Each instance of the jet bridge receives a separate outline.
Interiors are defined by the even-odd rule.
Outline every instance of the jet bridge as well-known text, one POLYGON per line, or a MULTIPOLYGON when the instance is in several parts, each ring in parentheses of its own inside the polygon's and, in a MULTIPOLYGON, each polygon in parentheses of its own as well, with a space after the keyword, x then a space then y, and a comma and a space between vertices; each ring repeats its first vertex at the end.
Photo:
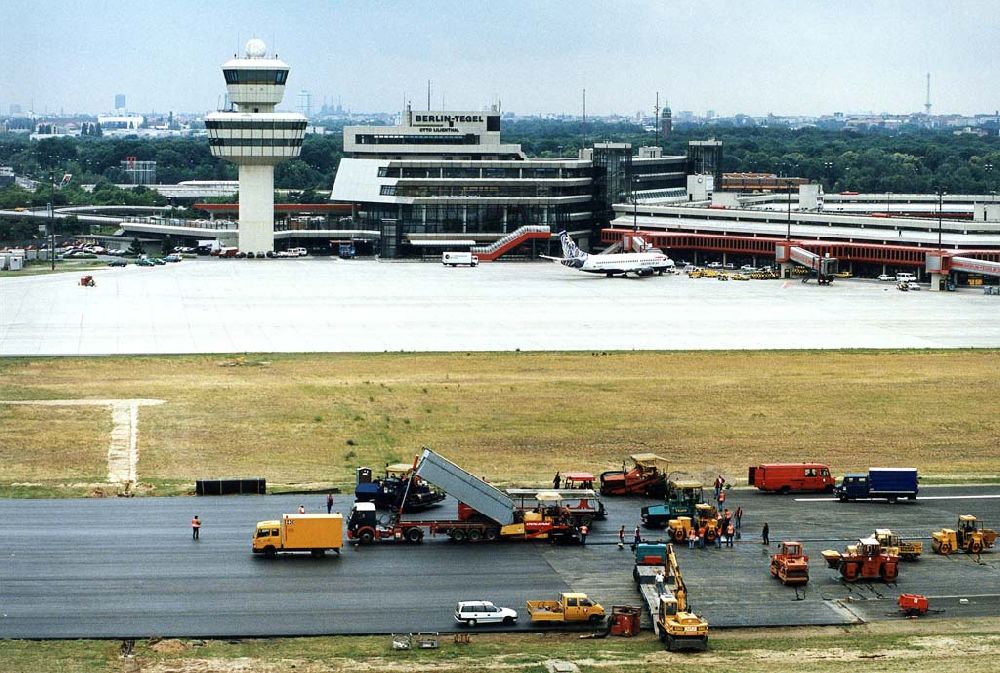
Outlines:
POLYGON ((790 263, 794 262, 809 269, 815 274, 820 285, 830 284, 834 276, 838 271, 838 262, 837 258, 816 254, 789 241, 776 243, 775 252, 776 261, 782 264, 782 271, 790 268, 790 263))
POLYGON ((502 525, 508 525, 514 522, 514 500, 502 491, 464 470, 442 456, 425 447, 416 465, 415 474, 426 481, 440 488, 461 502, 502 525))

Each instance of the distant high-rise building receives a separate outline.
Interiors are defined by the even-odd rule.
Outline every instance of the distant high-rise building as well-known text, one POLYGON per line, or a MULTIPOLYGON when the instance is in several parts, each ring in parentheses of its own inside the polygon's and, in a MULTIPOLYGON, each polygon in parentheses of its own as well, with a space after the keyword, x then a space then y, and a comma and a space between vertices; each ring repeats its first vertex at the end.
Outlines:
POLYGON ((310 91, 303 89, 298 93, 298 109, 299 113, 308 118, 312 116, 312 96, 310 91))
POLYGON ((126 98, 125 94, 116 94, 114 108, 117 110, 126 110, 126 98))
POLYGON ((671 133, 672 129, 672 112, 668 103, 663 109, 661 115, 661 127, 664 138, 668 137, 671 133))

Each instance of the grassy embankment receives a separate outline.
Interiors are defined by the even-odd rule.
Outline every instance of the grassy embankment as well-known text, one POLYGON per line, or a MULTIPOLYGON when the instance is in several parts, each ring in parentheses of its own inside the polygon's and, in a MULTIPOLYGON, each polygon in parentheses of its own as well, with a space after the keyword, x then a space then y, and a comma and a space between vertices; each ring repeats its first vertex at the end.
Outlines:
MULTIPOLYGON (((766 461, 828 461, 837 473, 878 464, 915 465, 924 473, 924 483, 1000 479, 1000 418, 994 411, 1000 395, 1000 351, 958 351, 907 351, 389 354, 209 356, 0 359, 0 399, 161 398, 168 403, 140 409, 140 479, 155 493, 186 492, 200 476, 264 476, 271 485, 350 485, 356 466, 408 460, 423 446, 430 446, 467 468, 498 483, 546 483, 556 470, 582 469, 597 472, 618 467, 630 452, 654 451, 670 459, 670 468, 705 477, 721 472, 734 481, 746 480, 746 466, 766 461)), ((101 409, 0 405, 1 496, 79 495, 103 479, 110 415, 101 409)))
MULTIPOLYGON (((514 673, 542 673, 546 661, 559 660, 575 663, 583 673, 655 673, 672 670, 696 670, 706 673, 781 673, 792 670, 808 673, 841 673, 846 669, 860 673, 896 671, 911 673, 967 673, 970 667, 985 670, 1000 653, 1000 621, 996 617, 969 620, 893 621, 846 628, 745 629, 713 632, 710 652, 702 653, 667 653, 651 633, 632 639, 580 640, 576 634, 473 634, 469 645, 458 645, 443 636, 440 650, 392 651, 388 637, 332 637, 231 641, 184 641, 138 642, 135 651, 138 669, 146 673, 326 673, 344 671, 510 671, 514 673)), ((100 673, 127 670, 120 658, 118 641, 0 641, 0 668, 7 673, 100 673)))

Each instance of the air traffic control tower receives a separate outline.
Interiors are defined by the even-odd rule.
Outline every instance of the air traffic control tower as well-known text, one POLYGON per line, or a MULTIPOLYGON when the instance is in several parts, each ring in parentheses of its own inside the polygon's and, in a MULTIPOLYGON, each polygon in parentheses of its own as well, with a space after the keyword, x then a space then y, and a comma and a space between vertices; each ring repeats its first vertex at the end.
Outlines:
POLYGON ((287 64, 276 58, 267 58, 265 42, 252 38, 246 45, 244 58, 233 58, 222 65, 230 101, 239 109, 209 114, 205 120, 212 155, 236 163, 239 167, 239 218, 238 247, 242 253, 265 253, 274 250, 273 203, 273 173, 275 164, 299 156, 307 123, 306 118, 298 113, 274 113, 275 106, 282 100, 289 69, 287 64))

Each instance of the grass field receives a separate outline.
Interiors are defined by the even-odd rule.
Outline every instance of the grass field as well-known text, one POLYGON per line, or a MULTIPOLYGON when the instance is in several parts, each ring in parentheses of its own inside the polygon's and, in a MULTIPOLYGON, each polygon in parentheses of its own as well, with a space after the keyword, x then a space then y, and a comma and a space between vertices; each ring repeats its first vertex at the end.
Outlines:
POLYGON ((513 673, 543 673, 547 662, 557 660, 575 663, 583 673, 656 673, 674 670, 695 670, 703 672, 780 673, 792 670, 807 673, 842 673, 845 669, 861 673, 895 671, 914 673, 966 673, 970 670, 989 670, 988 662, 1000 654, 1000 619, 879 622, 859 627, 713 631, 708 653, 667 653, 650 632, 633 639, 580 640, 577 634, 526 634, 494 635, 474 633, 468 646, 455 644, 445 635, 439 650, 392 651, 388 637, 335 637, 230 641, 138 641, 135 650, 136 668, 124 667, 118 642, 86 641, 0 641, 0 668, 7 673, 99 673, 134 670, 149 673, 325 673, 345 671, 405 671, 450 672, 507 670, 513 673))
MULTIPOLYGON (((670 468, 705 477, 720 471, 734 481, 746 480, 746 466, 766 461, 822 460, 837 472, 879 464, 913 464, 931 481, 996 479, 1000 470, 1000 351, 894 351, 288 355, 0 359, 0 399, 161 398, 167 404, 140 410, 140 478, 161 493, 189 489, 197 477, 259 474, 272 485, 316 483, 346 486, 353 481, 354 467, 410 459, 423 446, 430 446, 467 468, 500 483, 546 483, 556 470, 603 470, 618 467, 630 452, 654 451, 670 459, 670 468)), ((80 494, 56 485, 101 478, 110 421, 99 409, 0 406, 0 465, 0 495, 80 494)))

